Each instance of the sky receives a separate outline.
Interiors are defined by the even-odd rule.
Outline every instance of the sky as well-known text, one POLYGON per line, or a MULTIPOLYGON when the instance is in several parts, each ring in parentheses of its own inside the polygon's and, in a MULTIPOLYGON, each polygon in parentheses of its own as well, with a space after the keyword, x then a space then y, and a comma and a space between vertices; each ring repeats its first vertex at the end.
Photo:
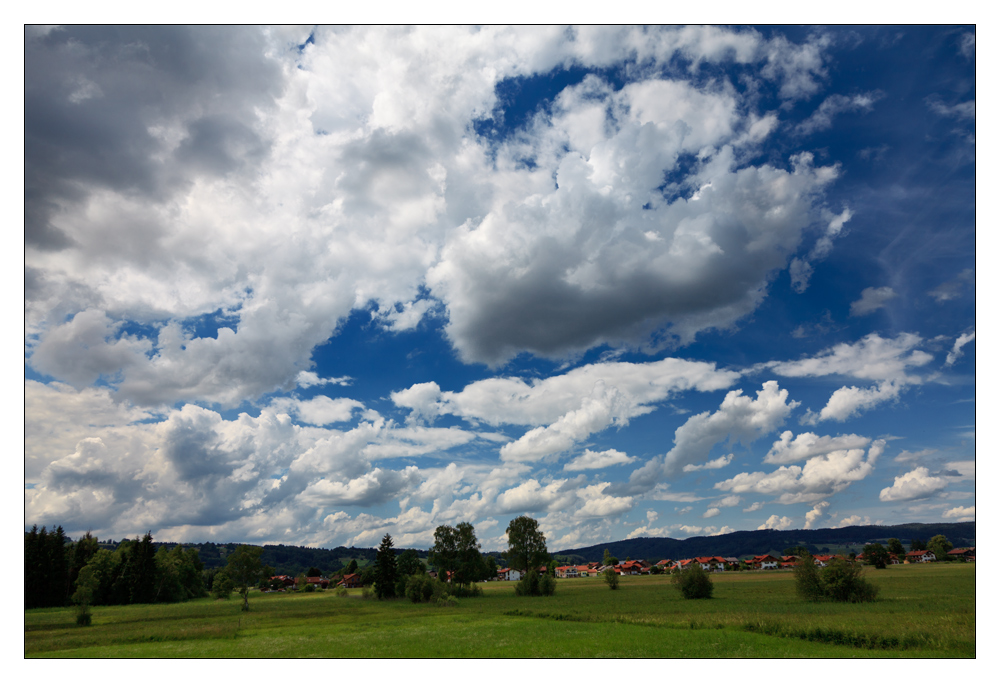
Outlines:
POLYGON ((485 550, 503 550, 507 523, 522 513, 538 519, 551 551, 643 536, 685 538, 748 530, 975 520, 975 62, 974 27, 571 27, 27 27, 25 31, 24 184, 24 522, 117 539, 151 531, 156 540, 373 547, 388 532, 398 547, 428 548, 436 526, 471 521, 485 550))

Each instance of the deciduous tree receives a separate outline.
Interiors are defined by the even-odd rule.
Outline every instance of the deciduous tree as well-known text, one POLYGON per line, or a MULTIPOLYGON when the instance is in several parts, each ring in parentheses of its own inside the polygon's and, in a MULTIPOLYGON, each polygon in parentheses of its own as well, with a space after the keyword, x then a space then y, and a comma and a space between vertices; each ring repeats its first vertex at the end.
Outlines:
POLYGON ((953 544, 943 535, 938 534, 931 538, 927 545, 927 550, 930 550, 935 556, 938 561, 944 561, 950 559, 947 554, 951 550, 953 549, 953 544))
POLYGON ((905 554, 905 550, 902 544, 899 539, 895 538, 890 538, 887 542, 887 548, 889 552, 895 554, 901 558, 905 554))
POLYGON ((263 547, 240 545, 228 558, 225 574, 231 581, 243 599, 241 610, 246 612, 250 609, 248 599, 250 588, 258 585, 261 580, 271 575, 273 571, 270 567, 263 564, 260 558, 263 551, 263 547))
POLYGON ((603 578, 605 582, 611 590, 617 590, 619 587, 619 576, 612 567, 607 567, 603 573, 603 578))
POLYGON ((864 558, 866 563, 876 567, 878 569, 885 569, 890 560, 889 551, 879 543, 872 543, 864 546, 863 551, 864 558))
POLYGON ((512 568, 521 570, 524 575, 530 569, 536 569, 547 562, 548 558, 545 536, 539 529, 537 520, 524 516, 520 516, 511 521, 507 529, 508 545, 506 556, 508 563, 512 568))

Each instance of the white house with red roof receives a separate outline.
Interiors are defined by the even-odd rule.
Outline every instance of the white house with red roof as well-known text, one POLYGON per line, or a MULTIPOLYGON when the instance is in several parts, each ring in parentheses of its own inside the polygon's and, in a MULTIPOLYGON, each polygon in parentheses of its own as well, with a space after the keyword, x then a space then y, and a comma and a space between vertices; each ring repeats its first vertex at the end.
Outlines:
POLYGON ((911 551, 906 554, 906 561, 910 563, 916 563, 933 562, 937 559, 934 553, 928 550, 919 550, 915 551, 911 551))

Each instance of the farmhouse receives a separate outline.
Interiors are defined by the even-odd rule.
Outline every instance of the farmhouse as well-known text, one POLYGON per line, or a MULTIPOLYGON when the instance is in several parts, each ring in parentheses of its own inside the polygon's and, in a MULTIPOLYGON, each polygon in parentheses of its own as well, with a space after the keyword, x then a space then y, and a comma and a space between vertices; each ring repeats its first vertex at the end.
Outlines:
POLYGON ((975 547, 970 547, 968 548, 956 548, 948 552, 947 555, 951 558, 959 559, 975 562, 975 547))
POLYGON ((919 562, 919 563, 936 561, 936 557, 934 553, 928 550, 922 550, 920 551, 911 551, 906 554, 906 563, 912 563, 919 562))
POLYGON ((337 585, 349 588, 360 588, 362 585, 361 574, 357 573, 352 573, 350 574, 346 574, 343 578, 337 585))

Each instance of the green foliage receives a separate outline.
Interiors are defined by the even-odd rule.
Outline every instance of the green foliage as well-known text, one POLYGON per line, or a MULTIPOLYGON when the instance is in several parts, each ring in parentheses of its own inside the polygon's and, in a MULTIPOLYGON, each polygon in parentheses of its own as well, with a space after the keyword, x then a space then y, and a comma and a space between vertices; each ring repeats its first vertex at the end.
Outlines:
POLYGON ((541 575, 534 569, 530 569, 515 585, 515 595, 520 596, 550 596, 554 594, 556 586, 556 580, 553 576, 545 575, 541 575))
POLYGON ((539 529, 537 520, 524 516, 519 516, 510 522, 507 528, 508 548, 506 555, 509 566, 524 573, 537 568, 548 561, 548 555, 545 536, 539 529))
POLYGON ((66 547, 67 540, 61 525, 48 532, 44 526, 39 532, 36 525, 25 537, 24 568, 25 608, 65 606, 68 602, 71 588, 70 579, 70 557, 71 549, 66 547))
POLYGON ((391 536, 387 533, 382 540, 377 553, 374 585, 375 595, 380 600, 387 599, 395 597, 396 574, 396 559, 391 536))
POLYGON ((213 597, 217 599, 230 599, 233 591, 235 587, 232 580, 228 574, 220 571, 214 575, 211 592, 213 597))
POLYGON ((223 573, 232 583, 243 599, 241 611, 249 611, 249 592, 251 587, 258 585, 261 580, 270 576, 274 570, 260 562, 263 548, 255 546, 241 545, 228 557, 226 568, 223 573))
POLYGON ((466 585, 488 578, 489 571, 480 551, 480 544, 476 537, 473 525, 463 521, 454 527, 444 525, 438 526, 434 533, 435 542, 429 553, 428 558, 437 567, 440 579, 445 580, 450 571, 452 583, 466 585))
POLYGON ((612 567, 607 567, 602 574, 605 582, 611 590, 618 590, 620 581, 619 576, 612 567))
POLYGON ((352 559, 344 571, 344 575, 349 574, 357 573, 358 569, 358 564, 356 559, 352 559))
POLYGON ((92 622, 92 614, 90 609, 95 593, 99 586, 99 580, 91 566, 87 565, 82 568, 77 576, 76 587, 72 600, 76 607, 76 623, 81 626, 89 626, 92 622))
POLYGON ((861 566, 835 557, 826 568, 822 568, 821 575, 825 595, 836 602, 850 602, 854 603, 875 601, 879 588, 862 577, 863 570, 861 566))
POLYGON ((818 567, 810 553, 805 553, 795 565, 793 570, 796 582, 796 591, 801 598, 814 602, 822 600, 825 596, 825 591, 818 567))
POLYGON ((952 559, 946 554, 955 547, 945 536, 940 534, 932 537, 927 544, 927 549, 933 553, 938 561, 946 561, 952 559))
POLYGON ((424 573, 424 567, 415 549, 406 549, 397 558, 397 574, 405 578, 418 573, 424 573))
POLYGON ((457 607, 458 603, 457 599, 451 595, 446 594, 439 598, 435 602, 435 604, 440 607, 457 607))
POLYGON ((910 551, 920 551, 927 550, 927 543, 920 539, 911 539, 910 544, 910 551))
POLYGON ((905 554, 905 550, 902 544, 899 539, 895 538, 890 538, 887 542, 887 548, 889 552, 895 554, 901 558, 905 554))
POLYGON ((347 588, 342 585, 338 585, 334 590, 334 595, 337 597, 347 597, 349 593, 347 588))
MULTIPOLYGON (((876 599, 879 588, 862 577, 863 570, 860 564, 849 562, 839 558, 834 558, 829 565, 821 570, 816 566, 811 556, 805 556, 796 565, 794 570, 797 592, 801 598, 814 602, 828 599, 837 602, 870 602, 876 599)), ((865 550, 866 558, 869 552, 865 550)))
POLYGON ((698 562, 692 562, 688 568, 672 575, 671 581, 678 588, 685 599, 707 599, 712 597, 714 586, 708 573, 704 571, 698 562))
POLYGON ((306 572, 306 576, 310 578, 318 577, 322 577, 322 572, 319 568, 315 567, 310 567, 306 572))
POLYGON ((864 546, 862 553, 864 556, 866 564, 872 565, 878 569, 885 569, 890 560, 889 551, 879 543, 872 543, 864 546))
POLYGON ((618 564, 618 559, 611 555, 610 551, 606 548, 605 548, 603 556, 603 566, 612 566, 618 564))

